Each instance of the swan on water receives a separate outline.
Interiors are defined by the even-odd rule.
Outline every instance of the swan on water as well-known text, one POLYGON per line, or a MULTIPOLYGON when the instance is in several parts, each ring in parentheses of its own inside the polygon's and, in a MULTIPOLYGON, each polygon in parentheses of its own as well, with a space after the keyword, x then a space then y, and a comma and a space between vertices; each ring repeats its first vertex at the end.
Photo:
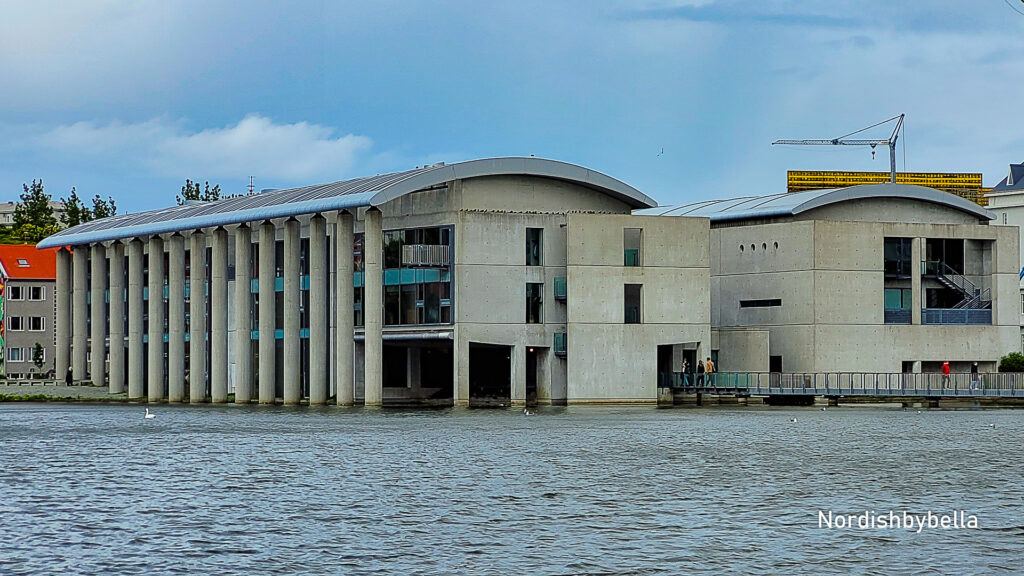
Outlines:
POLYGON ((155 418, 155 414, 150 413, 148 406, 145 410, 145 414, 144 418, 147 419, 155 418))
POLYGON ((795 417, 794 417, 790 419, 791 424, 792 423, 796 423, 797 422, 797 418, 795 417))

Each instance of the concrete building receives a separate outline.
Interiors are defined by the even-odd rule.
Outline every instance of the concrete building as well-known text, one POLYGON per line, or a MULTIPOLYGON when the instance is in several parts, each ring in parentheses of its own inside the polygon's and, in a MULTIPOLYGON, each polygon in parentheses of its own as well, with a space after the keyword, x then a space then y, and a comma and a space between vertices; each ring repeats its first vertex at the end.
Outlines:
POLYGON ((0 245, 0 375, 9 378, 29 378, 47 373, 54 368, 54 354, 55 350, 54 321, 55 250, 38 250, 32 245, 0 245), (36 364, 35 352, 38 344, 41 355, 41 365, 36 364))
POLYGON ((481 404, 656 403, 658 378, 711 349, 709 219, 631 216, 631 210, 653 207, 656 202, 622 182, 580 166, 533 158, 500 158, 424 167, 409 171, 107 218, 60 232, 39 245, 57 248, 57 373, 71 368, 76 380, 108 385, 110 390, 153 401, 187 402, 388 404, 393 403, 481 404))
MULTIPOLYGON (((1024 244, 1024 163, 1010 165, 1007 176, 987 193, 989 209, 995 214, 996 218, 993 223, 1001 225, 1018 227, 1021 235, 1020 240, 1024 244)), ((1024 351, 1024 258, 1022 258, 1018 274, 1020 293, 1019 323, 1021 327, 1021 351, 1024 351)))
POLYGON ((710 249, 713 344, 721 371, 822 372, 938 372, 943 361, 950 361, 954 371, 968 371, 975 360, 982 371, 994 371, 999 357, 1020 348, 1018 291, 1019 245, 1017 229, 987 225, 994 215, 978 205, 947 193, 918 186, 884 184, 702 202, 684 206, 639 210, 644 215, 708 217, 711 223, 710 249))
MULTIPOLYGON (((14 200, 0 203, 0 226, 7 227, 13 226, 14 222, 14 214, 17 204, 14 200)), ((63 202, 54 201, 50 201, 49 204, 54 216, 59 223, 64 211, 64 206, 63 202)))

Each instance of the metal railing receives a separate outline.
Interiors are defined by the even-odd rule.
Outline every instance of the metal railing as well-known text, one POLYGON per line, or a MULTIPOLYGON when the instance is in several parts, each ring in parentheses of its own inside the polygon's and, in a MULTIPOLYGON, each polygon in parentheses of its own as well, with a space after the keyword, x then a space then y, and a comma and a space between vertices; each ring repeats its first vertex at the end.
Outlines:
POLYGON ((922 324, 945 325, 990 325, 992 322, 992 310, 988 308, 934 308, 932 309, 926 308, 922 310, 922 324))
POLYGON ((868 373, 846 372, 812 373, 721 372, 703 374, 683 373, 661 374, 659 386, 680 389, 684 391, 714 394, 846 396, 855 396, 1006 397, 1024 397, 1024 373, 953 373, 946 375, 939 373, 868 373))
POLYGON ((904 308, 884 308, 884 324, 910 324, 912 316, 910 309, 904 308))

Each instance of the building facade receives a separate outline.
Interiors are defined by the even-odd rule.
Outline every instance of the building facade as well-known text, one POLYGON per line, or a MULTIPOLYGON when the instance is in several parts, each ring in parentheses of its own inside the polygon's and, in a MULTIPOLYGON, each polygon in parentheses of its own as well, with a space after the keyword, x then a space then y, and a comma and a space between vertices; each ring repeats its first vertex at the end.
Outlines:
MULTIPOLYGON (((1013 227, 1017 227, 1019 232, 1024 226, 1024 163, 1010 165, 1007 176, 986 194, 989 201, 988 207, 995 215, 994 224, 1013 227)), ((1018 274, 1020 291, 1019 323, 1021 327, 1021 351, 1024 351, 1024 258, 1022 258, 1018 274)), ((1021 232, 1020 240, 1024 243, 1024 232, 1021 232)))
MULTIPOLYGON (((12 227, 14 224, 14 214, 17 204, 13 201, 0 203, 0 226, 7 227, 12 227)), ((63 202, 50 201, 49 205, 53 213, 54 218, 59 222, 65 210, 63 202)))
POLYGON ((721 371, 820 372, 934 372, 947 360, 956 371, 968 371, 974 361, 982 371, 995 371, 998 358, 1019 348, 1018 233, 1013 228, 987 225, 994 215, 973 203, 950 194, 919 186, 882 184, 705 202, 687 206, 639 211, 646 214, 703 216, 711 219, 712 326, 721 371))
POLYGON ((48 238, 40 246, 57 247, 57 372, 71 369, 74 378, 152 401, 366 404, 424 403, 457 405, 549 403, 656 403, 658 378, 688 357, 710 349, 709 220, 631 217, 631 210, 654 206, 654 201, 620 181, 578 166, 534 158, 502 158, 423 167, 411 171, 120 216, 84 224, 48 238), (679 238, 692 238, 695 249, 681 252, 672 247, 679 238), (667 310, 669 301, 686 305, 667 310))
POLYGON ((55 250, 38 250, 32 245, 0 245, 0 376, 11 378, 28 378, 45 375, 53 370, 55 357, 54 315, 55 250))

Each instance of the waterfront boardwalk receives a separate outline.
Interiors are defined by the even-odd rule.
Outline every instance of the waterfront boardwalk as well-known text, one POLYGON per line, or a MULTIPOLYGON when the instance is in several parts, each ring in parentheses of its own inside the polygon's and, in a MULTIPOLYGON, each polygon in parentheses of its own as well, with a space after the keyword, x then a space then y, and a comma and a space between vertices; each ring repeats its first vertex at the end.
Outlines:
POLYGON ((954 373, 947 376, 936 373, 738 373, 716 372, 709 374, 673 374, 669 380, 662 382, 663 387, 672 389, 674 393, 747 396, 810 396, 841 397, 846 396, 960 398, 1024 398, 1024 374, 1018 373, 954 373))

